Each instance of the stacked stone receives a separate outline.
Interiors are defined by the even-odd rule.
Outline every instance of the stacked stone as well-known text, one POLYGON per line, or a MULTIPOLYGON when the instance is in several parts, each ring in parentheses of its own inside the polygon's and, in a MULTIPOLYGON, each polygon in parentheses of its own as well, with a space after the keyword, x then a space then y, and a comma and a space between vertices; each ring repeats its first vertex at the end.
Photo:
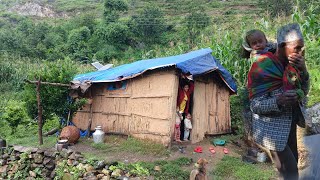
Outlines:
POLYGON ((18 177, 18 179, 25 179, 29 180, 38 178, 49 179, 54 179, 58 175, 58 171, 62 169, 62 179, 74 179, 74 172, 67 170, 76 168, 76 171, 81 172, 77 178, 80 179, 85 179, 96 180, 100 179, 104 180, 115 179, 133 179, 139 180, 139 177, 130 177, 130 173, 119 169, 109 169, 112 165, 117 166, 117 162, 107 164, 104 160, 96 161, 93 162, 89 160, 84 159, 80 152, 73 151, 69 149, 63 149, 59 152, 51 150, 44 150, 37 148, 31 148, 19 146, 11 146, 2 150, 0 156, 0 179, 13 179, 13 177, 18 177))
POLYGON ((15 177, 16 173, 20 173, 20 177, 27 175, 21 173, 27 173, 28 176, 27 179, 33 179, 38 176, 40 176, 48 179, 52 179, 51 173, 55 168, 55 158, 56 154, 54 152, 46 151, 36 148, 31 148, 19 146, 10 146, 6 148, 1 152, 0 161, 0 172, 1 176, 0 177, 5 179, 9 177, 15 177))
POLYGON ((307 113, 309 116, 308 121, 306 122, 308 130, 311 134, 319 134, 320 132, 320 103, 317 104, 313 106, 308 109, 307 108, 307 113))

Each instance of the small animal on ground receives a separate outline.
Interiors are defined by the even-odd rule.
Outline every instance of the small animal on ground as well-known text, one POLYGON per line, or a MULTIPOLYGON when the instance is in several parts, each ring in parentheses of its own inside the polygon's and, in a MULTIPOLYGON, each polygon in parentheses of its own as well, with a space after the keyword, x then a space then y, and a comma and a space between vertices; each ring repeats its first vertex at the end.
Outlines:
POLYGON ((208 161, 206 159, 202 158, 200 158, 195 165, 198 168, 193 170, 192 170, 190 174, 190 180, 208 180, 208 178, 206 174, 206 166, 208 163, 208 161))

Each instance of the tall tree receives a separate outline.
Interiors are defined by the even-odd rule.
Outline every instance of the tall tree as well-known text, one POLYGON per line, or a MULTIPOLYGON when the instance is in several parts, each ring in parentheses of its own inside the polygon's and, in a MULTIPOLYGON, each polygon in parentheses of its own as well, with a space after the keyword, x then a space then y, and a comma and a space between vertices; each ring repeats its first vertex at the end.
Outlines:
POLYGON ((149 43, 158 43, 162 35, 166 30, 167 27, 165 21, 164 14, 160 8, 154 6, 148 5, 146 8, 137 15, 132 17, 132 23, 131 23, 134 34, 141 38, 144 42, 149 43))
POLYGON ((128 4, 123 0, 105 0, 104 7, 104 11, 105 21, 108 23, 115 22, 119 19, 120 13, 128 10, 128 4))

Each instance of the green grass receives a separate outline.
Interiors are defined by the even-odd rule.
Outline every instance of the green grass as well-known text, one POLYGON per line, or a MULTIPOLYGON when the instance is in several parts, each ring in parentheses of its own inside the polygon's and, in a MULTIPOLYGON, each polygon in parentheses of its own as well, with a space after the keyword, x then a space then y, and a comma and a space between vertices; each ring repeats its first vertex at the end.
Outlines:
POLYGON ((241 138, 241 134, 239 135, 224 135, 218 136, 214 138, 211 139, 211 143, 214 139, 222 139, 226 141, 226 143, 232 143, 232 141, 236 141, 240 139, 241 138))
POLYGON ((87 159, 92 160, 96 160, 101 159, 101 156, 99 154, 91 152, 81 152, 83 156, 87 159))
POLYGON ((99 150, 103 150, 108 149, 112 146, 111 145, 103 143, 92 143, 91 146, 96 149, 99 150))
POLYGON ((155 143, 147 140, 140 140, 133 138, 130 137, 120 145, 119 148, 124 150, 125 151, 138 153, 143 154, 149 154, 162 156, 163 155, 168 155, 169 152, 168 151, 166 147, 160 144, 155 143))
POLYGON ((11 145, 19 145, 29 147, 49 148, 51 148, 55 146, 57 139, 57 138, 58 137, 54 136, 43 137, 43 145, 39 145, 39 140, 37 135, 33 135, 35 136, 21 138, 11 137, 10 136, 7 140, 7 143, 11 145))
POLYGON ((214 179, 216 180, 223 179, 228 179, 249 180, 262 180, 275 179, 275 172, 272 168, 272 165, 258 164, 255 165, 242 162, 240 158, 228 156, 224 156, 222 159, 216 166, 212 173, 214 175, 214 179))
MULTIPOLYGON (((170 152, 166 147, 161 144, 155 143, 148 140, 141 140, 130 137, 126 139, 122 137, 113 135, 109 135, 105 137, 105 142, 96 144, 92 142, 92 139, 88 139, 80 138, 79 142, 87 145, 99 151, 99 153, 104 153, 111 154, 117 152, 126 152, 139 154, 143 155, 164 156, 168 156, 170 152)), ((84 155, 88 158, 93 158, 98 157, 97 152, 85 152, 84 155)))
POLYGON ((320 72, 319 68, 312 67, 314 68, 310 69, 309 70, 311 82, 310 93, 309 91, 308 98, 308 107, 310 107, 320 102, 320 72))
POLYGON ((188 179, 189 177, 190 172, 182 169, 184 166, 188 166, 192 164, 192 159, 184 157, 182 157, 171 161, 167 161, 161 160, 163 161, 147 162, 141 162, 140 165, 144 168, 148 169, 150 173, 155 179, 160 180, 165 180, 169 179, 182 180, 188 179), (155 171, 154 168, 155 166, 159 166, 161 170, 159 171, 155 171))

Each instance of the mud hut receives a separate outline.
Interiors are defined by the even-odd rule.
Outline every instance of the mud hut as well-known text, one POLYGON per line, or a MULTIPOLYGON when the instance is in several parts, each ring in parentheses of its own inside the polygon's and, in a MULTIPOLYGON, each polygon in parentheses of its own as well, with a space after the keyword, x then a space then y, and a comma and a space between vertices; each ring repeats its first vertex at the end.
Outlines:
POLYGON ((195 87, 193 97, 192 109, 193 127, 190 137, 192 143, 200 142, 207 135, 212 135, 228 133, 231 129, 230 110, 230 105, 229 96, 236 92, 236 86, 230 73, 211 55, 212 50, 207 48, 175 56, 137 61, 130 64, 126 64, 106 70, 77 75, 73 81, 86 82, 90 82, 91 86, 84 96, 92 96, 92 103, 87 104, 84 108, 78 110, 72 121, 77 127, 83 130, 87 129, 91 121, 91 131, 98 125, 101 125, 104 131, 108 133, 121 133, 126 134, 143 139, 149 139, 169 146, 173 140, 179 81, 178 72, 192 73, 195 87))

